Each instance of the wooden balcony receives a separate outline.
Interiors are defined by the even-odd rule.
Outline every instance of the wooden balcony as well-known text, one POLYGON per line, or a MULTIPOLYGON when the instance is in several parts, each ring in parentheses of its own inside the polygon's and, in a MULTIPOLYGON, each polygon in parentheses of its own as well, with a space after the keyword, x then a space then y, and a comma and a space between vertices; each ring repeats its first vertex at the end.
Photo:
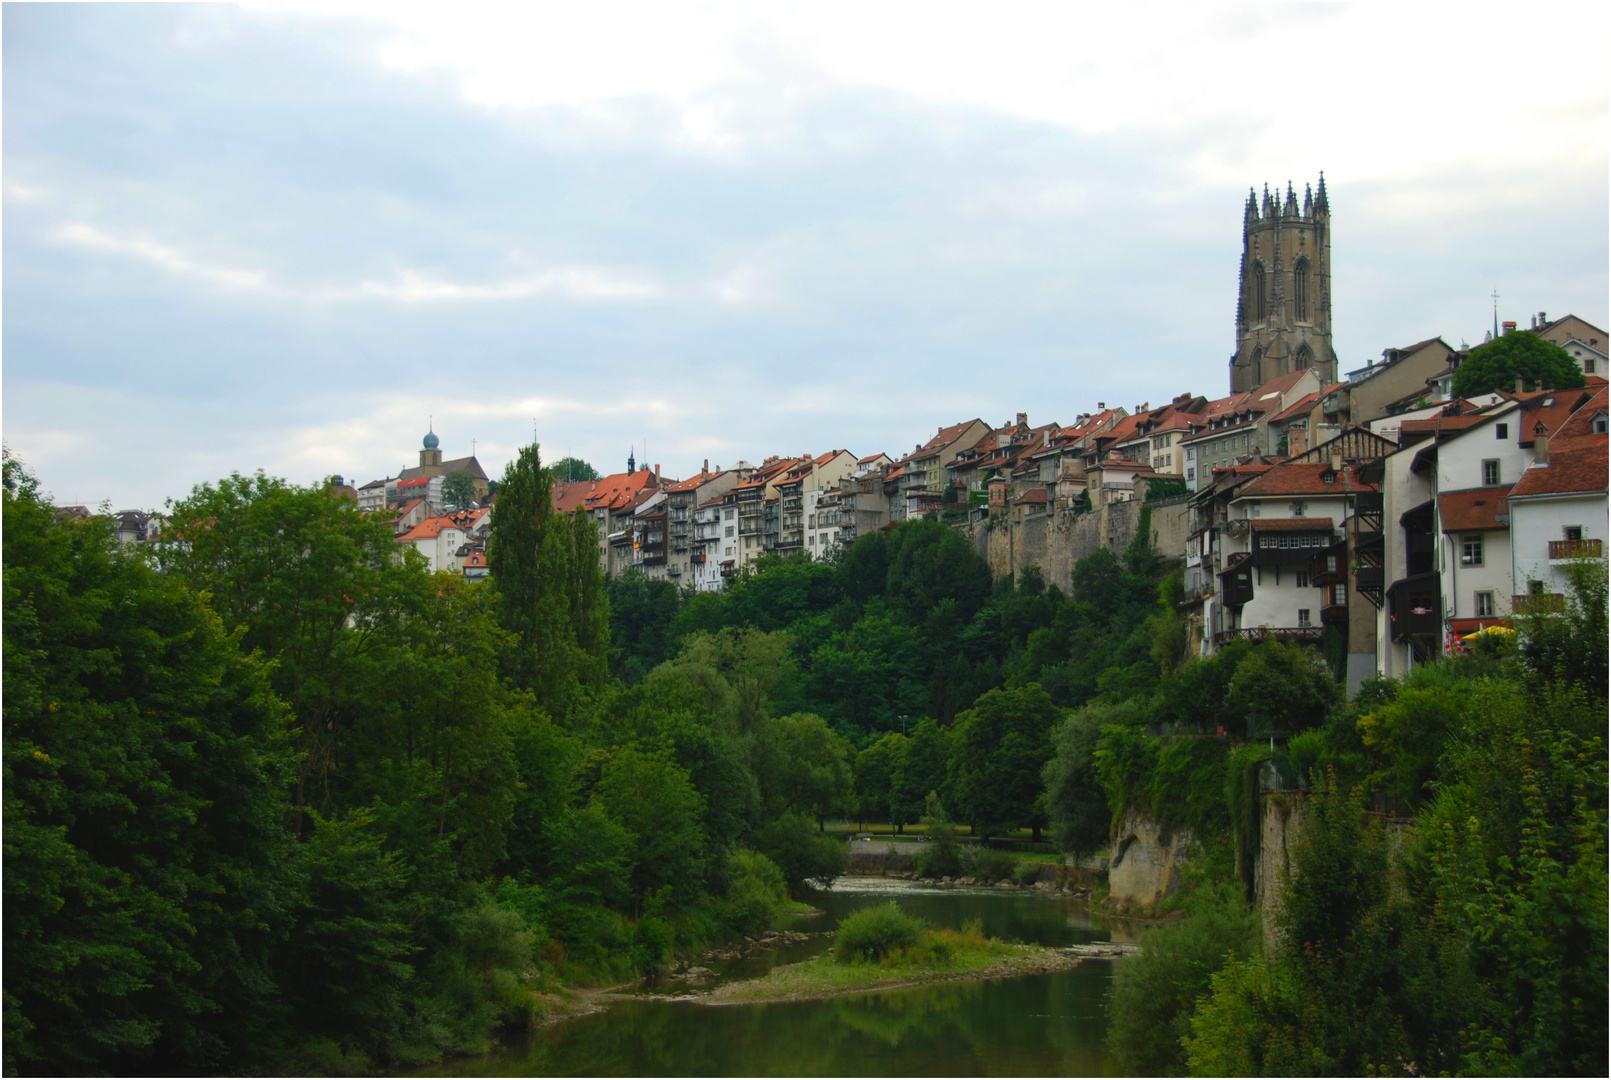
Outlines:
POLYGON ((1323 626, 1330 625, 1346 625, 1349 620, 1349 607, 1345 604, 1333 604, 1324 606, 1320 610, 1320 620, 1323 626))
POLYGON ((1551 561, 1593 558, 1597 559, 1602 557, 1602 541, 1598 539, 1548 541, 1548 556, 1551 561))

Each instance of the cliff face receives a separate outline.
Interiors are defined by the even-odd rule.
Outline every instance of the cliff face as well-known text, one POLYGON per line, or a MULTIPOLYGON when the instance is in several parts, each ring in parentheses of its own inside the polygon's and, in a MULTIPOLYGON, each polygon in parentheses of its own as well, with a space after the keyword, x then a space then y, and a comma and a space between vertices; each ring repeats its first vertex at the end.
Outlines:
POLYGON ((1263 917, 1264 935, 1267 943, 1273 941, 1274 928, 1273 915, 1278 905, 1290 867, 1290 856, 1307 816, 1308 806, 1306 798, 1295 793, 1278 793, 1263 797, 1259 849, 1254 866, 1254 900, 1263 917))
POLYGON ((1151 816, 1132 808, 1123 815, 1113 840, 1108 871, 1109 894, 1105 902, 1109 907, 1131 909, 1150 909, 1178 889, 1184 864, 1199 848, 1190 831, 1182 828, 1166 832, 1151 816))

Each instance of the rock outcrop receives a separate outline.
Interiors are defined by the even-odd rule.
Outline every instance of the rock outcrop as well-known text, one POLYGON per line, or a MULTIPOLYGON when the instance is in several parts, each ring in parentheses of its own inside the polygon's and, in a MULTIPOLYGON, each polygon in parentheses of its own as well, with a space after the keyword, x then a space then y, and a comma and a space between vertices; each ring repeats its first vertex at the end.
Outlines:
POLYGON ((1149 815, 1132 808, 1124 814, 1114 836, 1108 870, 1109 895, 1104 902, 1107 907, 1124 910, 1148 911, 1179 888, 1183 865, 1199 848, 1189 829, 1166 829, 1149 815))

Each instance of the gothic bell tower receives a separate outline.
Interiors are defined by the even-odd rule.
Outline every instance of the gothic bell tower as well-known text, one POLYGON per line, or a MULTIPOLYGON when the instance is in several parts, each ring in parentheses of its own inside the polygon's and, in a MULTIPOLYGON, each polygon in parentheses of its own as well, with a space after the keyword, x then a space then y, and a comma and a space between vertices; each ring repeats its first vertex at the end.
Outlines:
POLYGON ((1273 197, 1266 186, 1262 200, 1251 190, 1244 209, 1244 239, 1237 310, 1237 346, 1230 362, 1230 392, 1248 391, 1275 377, 1306 368, 1315 368, 1323 386, 1336 381, 1337 361, 1332 349, 1329 208, 1323 172, 1316 193, 1307 186, 1300 206, 1290 181, 1284 201, 1278 189, 1273 197))

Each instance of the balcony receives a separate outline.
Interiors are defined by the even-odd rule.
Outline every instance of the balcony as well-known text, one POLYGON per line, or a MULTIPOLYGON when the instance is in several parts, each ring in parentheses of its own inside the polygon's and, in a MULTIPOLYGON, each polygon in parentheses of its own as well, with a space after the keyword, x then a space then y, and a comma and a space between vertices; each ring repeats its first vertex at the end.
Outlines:
POLYGON ((1428 572, 1400 579, 1389 588, 1387 597, 1392 641, 1403 642, 1414 636, 1441 637, 1442 627, 1440 579, 1436 572, 1428 572))
POLYGON ((1517 615, 1559 614, 1565 611, 1565 596, 1559 593, 1532 593, 1512 596, 1512 612, 1517 615))
POLYGON ((1320 609, 1320 619, 1322 626, 1337 625, 1346 625, 1349 620, 1349 609, 1347 604, 1332 604, 1324 606, 1320 609))
POLYGON ((1597 559, 1602 557, 1602 541, 1598 539, 1548 541, 1548 556, 1550 561, 1582 559, 1597 559))

